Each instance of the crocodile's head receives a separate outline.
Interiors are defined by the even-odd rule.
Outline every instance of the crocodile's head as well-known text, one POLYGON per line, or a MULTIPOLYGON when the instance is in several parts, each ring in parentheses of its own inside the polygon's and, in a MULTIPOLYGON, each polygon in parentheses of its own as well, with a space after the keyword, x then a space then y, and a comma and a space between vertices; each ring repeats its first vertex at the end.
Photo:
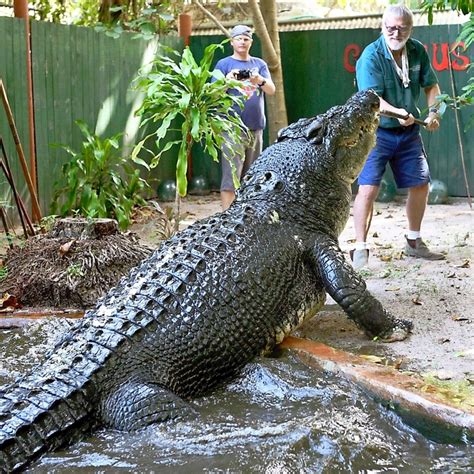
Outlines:
POLYGON ((347 222, 351 197, 351 183, 355 180, 375 142, 375 133, 379 119, 379 98, 373 91, 365 91, 354 94, 344 105, 333 107, 325 113, 312 118, 302 119, 281 130, 276 143, 266 149, 250 168, 242 180, 242 184, 236 195, 235 206, 236 212, 243 202, 246 208, 259 208, 259 213, 265 215, 275 209, 280 219, 303 223, 308 228, 321 229, 334 236, 339 235, 347 222))
POLYGON ((379 122, 379 111, 380 101, 378 96, 372 89, 356 93, 343 105, 333 107, 323 114, 316 117, 302 119, 279 132, 278 142, 301 138, 314 145, 320 150, 318 154, 321 158, 320 165, 324 161, 324 166, 339 178, 346 182, 351 183, 355 180, 362 168, 368 154, 375 144, 375 131, 379 122))

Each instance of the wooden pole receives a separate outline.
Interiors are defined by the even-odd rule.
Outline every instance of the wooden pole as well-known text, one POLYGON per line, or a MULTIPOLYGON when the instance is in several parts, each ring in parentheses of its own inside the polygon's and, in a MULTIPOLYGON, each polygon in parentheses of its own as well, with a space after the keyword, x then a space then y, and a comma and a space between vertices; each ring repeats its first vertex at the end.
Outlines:
MULTIPOLYGON (((26 57, 26 74, 28 94, 28 118, 29 134, 30 172, 32 185, 35 191, 35 195, 37 195, 37 180, 36 145, 34 115, 34 100, 33 89, 32 66, 31 41, 30 24, 28 5, 28 0, 14 0, 14 13, 15 17, 25 19, 26 57)), ((36 215, 34 205, 32 207, 34 217, 39 220, 42 217, 36 215)))
POLYGON ((2 206, 0 206, 0 217, 3 224, 4 229, 8 243, 9 247, 13 250, 13 241, 11 236, 10 233, 7 222, 6 215, 2 206))
POLYGON ((33 218, 40 222, 41 219, 41 212, 35 188, 32 181, 28 168, 22 147, 9 103, 5 88, 1 79, 0 80, 0 93, 7 117, 13 137, 26 182, 31 196, 32 204, 33 218))
MULTIPOLYGON (((457 104, 454 104, 454 111, 456 127, 458 141, 460 153, 462 169, 463 170, 464 180, 468 203, 471 210, 473 209, 472 202, 466 168, 464 154, 464 150, 460 124, 459 112, 457 104)), ((453 70, 450 55, 448 52, 448 63, 450 74, 450 79, 452 95, 454 100, 456 96, 456 90, 455 88, 453 70)))
POLYGON ((14 16, 17 18, 28 18, 28 1, 26 0, 14 0, 14 16))
POLYGON ((18 209, 19 215, 24 232, 25 238, 28 238, 28 233, 25 227, 24 219, 26 220, 31 236, 36 235, 31 221, 26 210, 17 190, 11 170, 9 163, 8 157, 4 146, 2 137, 0 137, 0 147, 3 157, 0 161, 0 168, 3 170, 8 182, 9 182, 18 209))
POLYGON ((179 14, 178 35, 183 38, 185 46, 189 46, 191 33, 192 33, 192 19, 191 15, 185 13, 179 14))

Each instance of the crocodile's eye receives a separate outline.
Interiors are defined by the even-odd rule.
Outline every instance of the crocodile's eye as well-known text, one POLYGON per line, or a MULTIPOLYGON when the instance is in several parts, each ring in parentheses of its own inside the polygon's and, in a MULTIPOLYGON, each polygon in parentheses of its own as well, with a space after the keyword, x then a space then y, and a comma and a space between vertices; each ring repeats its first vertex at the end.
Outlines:
POLYGON ((281 181, 277 181, 275 184, 274 189, 277 191, 282 191, 284 188, 284 183, 281 181))

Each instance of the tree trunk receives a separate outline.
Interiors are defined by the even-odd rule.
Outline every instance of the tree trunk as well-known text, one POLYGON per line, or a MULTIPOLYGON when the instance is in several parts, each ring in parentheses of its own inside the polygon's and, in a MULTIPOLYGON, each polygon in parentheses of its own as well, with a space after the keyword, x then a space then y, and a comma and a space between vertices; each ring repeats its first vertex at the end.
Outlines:
POLYGON ((106 218, 96 218, 92 219, 88 218, 82 218, 64 217, 56 220, 53 228, 48 235, 53 238, 84 239, 100 239, 107 236, 114 235, 119 233, 117 220, 106 218))
POLYGON ((269 140, 271 144, 276 139, 278 131, 282 128, 287 126, 287 115, 284 88, 280 46, 277 16, 276 0, 260 0, 260 7, 256 0, 248 0, 252 11, 254 27, 261 41, 263 59, 267 62, 276 90, 275 95, 266 97, 267 108, 268 112, 268 124, 269 140))
POLYGON ((110 8, 119 6, 128 5, 127 0, 101 0, 99 10, 99 22, 106 24, 111 24, 119 20, 119 18, 125 13, 122 10, 113 12, 110 11, 110 8))

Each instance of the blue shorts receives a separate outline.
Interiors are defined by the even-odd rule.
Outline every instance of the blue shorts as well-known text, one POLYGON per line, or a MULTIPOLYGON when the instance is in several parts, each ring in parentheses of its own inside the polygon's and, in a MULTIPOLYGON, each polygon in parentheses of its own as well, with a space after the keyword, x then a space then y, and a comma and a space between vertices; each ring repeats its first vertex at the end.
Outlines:
POLYGON ((425 184, 431 181, 429 169, 418 124, 407 127, 401 127, 393 129, 378 128, 376 134, 376 144, 370 153, 358 179, 358 185, 370 185, 379 186, 386 168, 387 163, 389 163, 393 172, 396 184, 398 188, 408 188, 425 184))
POLYGON ((252 144, 246 147, 242 144, 231 146, 230 140, 226 134, 225 137, 226 138, 221 159, 221 164, 222 174, 220 191, 231 191, 235 192, 235 188, 233 183, 232 170, 228 160, 224 155, 227 154, 232 160, 236 168, 236 175, 239 180, 240 181, 246 173, 251 165, 258 157, 261 154, 263 146, 263 130, 254 130, 249 132, 253 138, 252 144))

